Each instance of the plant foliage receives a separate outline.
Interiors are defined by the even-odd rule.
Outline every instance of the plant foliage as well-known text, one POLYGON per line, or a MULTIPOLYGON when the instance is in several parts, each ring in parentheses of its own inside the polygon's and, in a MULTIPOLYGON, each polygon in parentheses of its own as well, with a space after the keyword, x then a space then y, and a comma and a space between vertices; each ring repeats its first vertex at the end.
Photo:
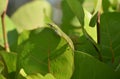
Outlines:
POLYGON ((120 27, 120 0, 62 0, 61 3, 62 6, 57 6, 57 8, 61 8, 62 14, 63 12, 61 23, 60 25, 56 25, 52 20, 53 14, 53 9, 51 4, 46 0, 9 0, 9 2, 6 16, 4 17, 2 16, 7 6, 6 1, 8 0, 0 0, 0 17, 1 15, 0 24, 0 79, 120 79, 120 41, 120 31, 119 33, 120 27), (4 50, 6 49, 5 44, 5 40, 6 42, 4 31, 6 34, 10 51, 4 50))

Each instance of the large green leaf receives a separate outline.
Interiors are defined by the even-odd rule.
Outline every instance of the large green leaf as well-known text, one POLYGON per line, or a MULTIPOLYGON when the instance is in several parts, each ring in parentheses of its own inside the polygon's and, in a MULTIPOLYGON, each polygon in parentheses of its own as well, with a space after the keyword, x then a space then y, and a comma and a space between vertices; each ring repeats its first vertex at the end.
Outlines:
MULTIPOLYGON (((17 43, 18 33, 16 30, 16 26, 14 24, 8 16, 6 16, 5 19, 6 30, 7 32, 8 40, 10 47, 16 46, 17 43)), ((4 47, 4 43, 3 36, 2 28, 1 19, 0 20, 0 45, 4 47)))
POLYGON ((0 17, 1 15, 5 9, 6 5, 6 0, 0 0, 0 17))
POLYGON ((116 56, 120 56, 120 52, 119 54, 120 48, 120 40, 119 42, 120 36, 119 38, 120 32, 119 33, 120 29, 120 20, 119 16, 120 18, 120 13, 114 12, 112 13, 106 13, 102 14, 101 18, 101 22, 100 27, 101 25, 100 32, 101 37, 100 35, 101 39, 100 37, 100 43, 101 51, 103 55, 104 56, 109 58, 107 59, 110 59, 113 63, 114 61, 116 56))
POLYGON ((49 18, 51 15, 51 7, 49 3, 45 0, 35 0, 33 1, 32 1, 28 3, 26 3, 26 4, 22 6, 18 9, 17 10, 11 17, 14 22, 18 27, 17 28, 19 32, 23 31, 24 29, 31 30, 29 29, 34 29, 38 27, 41 27, 45 25, 45 15, 44 17, 45 13, 49 18))
MULTIPOLYGON (((60 29, 56 28, 52 28, 55 27, 50 25, 50 27, 38 28, 40 29, 33 30, 30 32, 25 32, 28 33, 27 39, 24 40, 26 41, 21 42, 18 49, 18 63, 19 69, 23 68, 28 75, 32 73, 42 73, 40 74, 44 75, 48 73, 52 73, 57 79, 70 79, 71 76, 73 71, 73 49, 70 43, 68 42, 72 42, 68 40, 71 40, 61 32, 60 29)), ((22 34, 21 35, 18 41, 22 40, 21 38, 22 34)))
POLYGON ((75 57, 75 69, 72 79, 119 79, 120 77, 115 71, 114 73, 114 70, 105 64, 99 61, 90 55, 87 54, 79 51, 76 51, 74 57, 75 55, 74 59, 75 57))

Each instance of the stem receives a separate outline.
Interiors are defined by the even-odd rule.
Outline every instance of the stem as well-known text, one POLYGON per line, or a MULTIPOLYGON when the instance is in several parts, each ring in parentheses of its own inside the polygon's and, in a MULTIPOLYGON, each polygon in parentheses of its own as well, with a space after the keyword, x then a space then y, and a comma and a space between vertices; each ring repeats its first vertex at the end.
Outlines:
POLYGON ((101 8, 98 10, 97 17, 97 43, 100 44, 100 19, 101 13, 102 4, 102 0, 100 0, 101 4, 101 6, 100 4, 101 8))
POLYGON ((2 25, 3 37, 5 50, 8 52, 10 51, 8 42, 7 37, 6 27, 5 22, 5 18, 7 9, 8 3, 10 1, 6 0, 6 6, 4 11, 1 16, 2 25))
POLYGON ((100 16, 101 14, 99 10, 97 20, 97 43, 100 44, 100 16))
POLYGON ((98 53, 98 57, 100 61, 103 61, 103 58, 101 53, 99 49, 100 48, 98 48, 94 45, 95 48, 98 53))
MULTIPOLYGON (((97 15, 97 42, 99 46, 100 43, 100 22, 101 10, 102 9, 100 8, 97 15)), ((102 61, 102 55, 100 51, 101 50, 97 50, 98 52, 100 61, 102 61)), ((101 6, 102 8, 102 0, 101 1, 101 6)))
MULTIPOLYGON (((97 20, 97 43, 100 44, 100 15, 101 15, 100 11, 98 11, 97 20)), ((102 57, 101 52, 97 50, 98 52, 100 61, 102 61, 102 57)))

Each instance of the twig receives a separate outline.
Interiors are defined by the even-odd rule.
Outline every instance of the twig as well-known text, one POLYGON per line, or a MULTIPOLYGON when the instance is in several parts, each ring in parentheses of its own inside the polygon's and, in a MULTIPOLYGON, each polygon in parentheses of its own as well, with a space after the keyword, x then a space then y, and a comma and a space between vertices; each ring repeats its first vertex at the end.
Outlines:
POLYGON ((100 20, 101 12, 102 4, 102 0, 100 0, 101 4, 100 6, 101 6, 99 10, 98 9, 97 18, 97 43, 100 44, 100 20))
POLYGON ((3 35, 4 43, 5 50, 8 52, 10 51, 8 42, 7 37, 6 27, 5 22, 5 18, 7 9, 8 3, 10 1, 6 0, 6 6, 4 11, 1 16, 2 26, 3 35))
POLYGON ((100 11, 98 11, 97 24, 97 43, 100 44, 100 15, 101 15, 100 11))
MULTIPOLYGON (((102 9, 100 8, 97 15, 97 43, 100 44, 100 22, 101 10, 102 9)), ((104 61, 102 59, 102 56, 100 50, 98 52, 100 61, 104 61)), ((102 8, 102 0, 101 1, 101 6, 102 8)))

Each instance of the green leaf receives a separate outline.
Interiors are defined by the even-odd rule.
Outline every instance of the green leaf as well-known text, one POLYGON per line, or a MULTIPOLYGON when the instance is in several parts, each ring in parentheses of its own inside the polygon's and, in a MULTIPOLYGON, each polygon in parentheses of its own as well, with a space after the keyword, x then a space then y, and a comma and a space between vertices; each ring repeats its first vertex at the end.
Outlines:
POLYGON ((29 30, 44 26, 45 24, 45 15, 44 17, 45 13, 49 18, 51 15, 51 7, 49 3, 45 0, 35 0, 33 1, 32 1, 28 3, 27 3, 19 8, 11 17, 13 21, 17 26, 17 30, 20 32, 22 32, 24 29, 29 30))
POLYGON ((6 0, 0 0, 0 17, 1 15, 5 9, 6 5, 6 0))
MULTIPOLYGON (((81 24, 82 22, 81 27, 83 33, 86 37, 88 39, 96 46, 96 44, 93 39, 93 36, 92 39, 90 34, 89 36, 89 33, 87 33, 85 28, 83 27, 86 26, 85 24, 84 26, 85 13, 85 12, 82 7, 81 3, 77 0, 67 0, 67 2, 71 8, 71 9, 73 12, 78 18, 80 22, 81 24)), ((87 25, 88 27, 89 25, 90 24, 87 25)), ((95 31, 91 31, 93 32, 95 31)), ((94 33, 94 34, 95 34, 96 33, 94 33)), ((96 37, 95 36, 95 38, 96 38, 96 37)))
POLYGON ((16 53, 9 53, 4 51, 0 51, 0 56, 2 57, 2 61, 4 61, 5 69, 6 69, 8 73, 6 73, 9 77, 13 79, 15 77, 16 67, 17 56, 16 53))
MULTIPOLYGON (((75 46, 75 49, 81 51, 86 52, 94 56, 97 56, 97 50, 96 52, 95 48, 90 40, 89 41, 87 37, 86 39, 86 36, 81 32, 81 28, 75 30, 71 30, 74 31, 70 34, 69 34, 73 41, 75 46)), ((85 20, 84 18, 85 22, 85 26, 84 27, 89 36, 95 41, 97 41, 96 28, 97 27, 89 27, 89 23, 91 18, 91 15, 88 11, 84 10, 85 14, 85 20)))
POLYGON ((120 78, 119 73, 118 75, 115 71, 114 73, 114 70, 105 64, 99 61, 90 55, 87 54, 79 51, 76 51, 74 57, 75 55, 74 59, 75 57, 74 61, 75 59, 75 69, 74 73, 72 77, 72 79, 119 79, 120 78))
POLYGON ((98 13, 98 11, 91 19, 89 26, 94 27, 95 27, 96 23, 97 23, 98 13))
MULTIPOLYGON (((92 44, 85 36, 82 32, 80 23, 79 22, 79 21, 72 12, 69 6, 66 2, 65 0, 63 1, 62 2, 62 7, 63 13, 62 24, 61 26, 63 27, 61 27, 64 32, 69 35, 73 42, 75 47, 75 50, 82 50, 80 51, 86 52, 92 55, 97 56, 97 53, 93 45, 92 44)), ((97 37, 96 33, 97 35, 96 31, 96 27, 89 27, 89 23, 92 16, 91 15, 88 11, 84 10, 85 14, 85 20, 84 18, 85 25, 84 27, 87 32, 94 40, 95 41, 97 41, 97 37)))
POLYGON ((73 50, 74 50, 74 46, 73 43, 69 37, 55 24, 53 23, 48 23, 48 26, 52 28, 54 30, 55 30, 58 35, 60 35, 60 37, 64 38, 69 44, 72 49, 73 50))
POLYGON ((100 35, 101 38, 100 39, 100 44, 102 55, 110 59, 108 60, 113 62, 112 63, 114 62, 116 56, 120 56, 120 52, 119 54, 120 48, 120 40, 119 42, 120 36, 119 38, 120 32, 119 33, 120 29, 120 20, 119 16, 120 18, 120 13, 115 12, 111 13, 110 12, 108 13, 103 13, 101 16, 101 22, 100 27, 101 25, 100 32, 101 37, 100 35))
POLYGON ((89 25, 92 27, 94 27, 97 21, 97 16, 98 18, 97 14, 98 16, 98 12, 101 8, 102 4, 102 0, 98 0, 97 3, 96 8, 93 14, 93 17, 92 17, 89 25))
POLYGON ((36 73, 38 74, 35 74, 27 76, 27 78, 25 79, 55 79, 53 75, 49 73, 44 76, 40 75, 42 74, 36 73))
POLYGON ((84 26, 84 11, 82 6, 79 0, 66 0, 70 7, 73 12, 78 18, 82 27, 84 26))
MULTIPOLYGON (((5 18, 6 26, 6 28, 8 39, 9 44, 12 49, 14 49, 11 47, 16 46, 18 37, 18 33, 16 29, 16 27, 9 17, 7 15, 5 18)), ((3 48, 4 47, 4 43, 3 36, 2 28, 1 19, 0 20, 0 44, 3 48)))
MULTIPOLYGON (((44 75, 48 73, 54 74, 54 76, 58 79, 70 79, 71 76, 73 71, 73 49, 68 40, 71 40, 61 32, 60 29, 59 29, 54 26, 48 26, 50 27, 39 28, 35 30, 30 31, 29 36, 29 38, 22 42, 18 47, 18 65, 19 69, 23 68, 28 75, 34 73, 42 73, 40 74, 44 75)), ((23 40, 21 39, 20 39, 18 40, 23 40)))
MULTIPOLYGON (((97 42, 97 32, 96 27, 90 27, 89 24, 90 20, 92 17, 90 13, 88 11, 84 10, 85 14, 85 18, 84 22, 85 20, 85 24, 84 28, 90 37, 96 42, 97 42)), ((84 34, 85 34, 85 33, 84 32, 84 34)), ((86 37, 87 37, 87 36, 86 35, 86 37)))
MULTIPOLYGON (((66 33, 72 38, 74 38, 74 36, 80 37, 82 35, 81 26, 79 22, 79 21, 72 12, 68 5, 67 5, 66 1, 63 1, 62 3, 63 15, 62 23, 61 27, 62 25, 62 30, 66 33)), ((94 40, 95 41, 97 41, 96 27, 89 27, 89 23, 91 18, 92 17, 90 13, 84 9, 84 21, 85 23, 84 27, 87 32, 94 40)))

